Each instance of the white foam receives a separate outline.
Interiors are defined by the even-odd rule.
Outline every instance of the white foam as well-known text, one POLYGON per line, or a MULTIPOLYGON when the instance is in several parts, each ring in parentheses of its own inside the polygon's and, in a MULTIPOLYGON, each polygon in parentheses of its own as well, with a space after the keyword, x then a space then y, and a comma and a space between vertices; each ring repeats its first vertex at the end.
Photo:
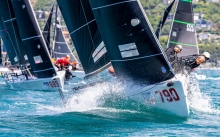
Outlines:
POLYGON ((200 92, 200 90, 199 85, 197 80, 196 82, 196 79, 191 78, 190 82, 189 83, 189 94, 188 98, 190 105, 190 109, 191 107, 192 111, 196 111, 201 112, 215 114, 220 114, 220 112, 219 108, 216 107, 212 102, 211 98, 207 95, 204 93, 200 92))

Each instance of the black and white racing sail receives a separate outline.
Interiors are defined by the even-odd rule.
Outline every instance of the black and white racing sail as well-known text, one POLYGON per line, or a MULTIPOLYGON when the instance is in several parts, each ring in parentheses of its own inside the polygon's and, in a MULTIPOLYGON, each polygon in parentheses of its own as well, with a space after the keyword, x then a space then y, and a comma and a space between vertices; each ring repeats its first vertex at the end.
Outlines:
POLYGON ((10 36, 9 33, 8 33, 6 28, 3 22, 3 19, 0 12, 0 34, 4 44, 5 49, 6 49, 9 60, 11 61, 11 65, 17 65, 19 64, 19 60, 17 59, 18 57, 14 46, 11 39, 10 40, 10 36))
POLYGON ((50 35, 51 23, 53 14, 53 10, 54 6, 53 6, 49 15, 47 21, 45 25, 42 33, 44 37, 45 41, 47 45, 48 50, 51 56, 50 40, 50 35))
POLYGON ((56 75, 56 72, 52 63, 51 60, 45 41, 35 16, 33 9, 29 0, 13 0, 12 3, 13 8, 15 13, 15 15, 18 25, 19 30, 23 43, 27 50, 26 52, 32 69, 35 77, 41 78, 52 77, 56 75))
POLYGON ((56 60, 60 58, 67 56, 65 55, 70 55, 72 63, 73 62, 78 62, 76 58, 73 54, 69 48, 69 47, 66 41, 62 31, 62 26, 60 24, 56 24, 55 34, 54 45, 53 55, 56 60))
POLYGON ((167 47, 172 47, 178 44, 182 45, 183 47, 182 51, 176 55, 180 56, 178 57, 191 55, 195 54, 199 54, 198 46, 197 41, 196 28, 194 22, 194 14, 193 9, 192 0, 178 0, 176 9, 174 15, 174 19, 171 26, 171 29, 168 41, 168 43, 167 47))
POLYGON ((57 0, 60 10, 63 16, 65 22, 69 31, 75 47, 87 77, 92 76, 96 74, 105 69, 111 65, 106 49, 106 48, 103 42, 95 19, 90 5, 88 0, 57 0))
MULTIPOLYGON (((16 18, 15 17, 14 11, 11 2, 11 0, 1 0, 0 8, 0 12, 3 20, 3 23, 5 27, 5 29, 7 29, 8 36, 12 43, 17 55, 18 56, 13 59, 16 63, 18 59, 18 61, 20 65, 24 65, 28 63, 28 60, 27 55, 25 51, 25 47, 23 45, 19 32, 16 18)), ((10 61, 12 61, 10 57, 10 61)))
POLYGON ((175 0, 173 0, 171 4, 168 6, 164 12, 163 16, 160 21, 157 28, 156 32, 155 32, 158 39, 159 39, 161 31, 164 25, 171 10, 174 4, 175 0))
POLYGON ((163 53, 162 49, 158 40, 155 34, 141 5, 139 0, 89 0, 97 23, 108 53, 116 74, 119 77, 130 79, 138 81, 142 83, 151 84, 161 82, 173 78, 174 74, 166 58, 163 53))

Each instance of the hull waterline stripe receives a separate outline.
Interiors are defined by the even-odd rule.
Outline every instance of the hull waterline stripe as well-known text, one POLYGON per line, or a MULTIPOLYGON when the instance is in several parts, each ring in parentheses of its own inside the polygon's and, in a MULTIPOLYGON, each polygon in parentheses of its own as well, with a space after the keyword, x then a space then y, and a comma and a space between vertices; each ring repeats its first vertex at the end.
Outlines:
POLYGON ((35 38, 38 38, 42 36, 40 35, 36 36, 35 36, 23 39, 21 40, 23 41, 35 38))
POLYGON ((186 46, 196 46, 198 45, 190 44, 181 43, 179 42, 169 41, 169 43, 176 44, 178 44, 186 46))
POLYGON ((184 24, 188 25, 186 24, 195 25, 194 23, 186 22, 178 20, 174 20, 174 22, 184 24))
POLYGON ((112 4, 99 7, 91 9, 94 10, 107 7, 116 5, 129 2, 138 1, 136 0, 127 0, 129 1, 120 2, 112 4))
POLYGON ((87 23, 75 30, 70 33, 70 35, 74 33, 82 28, 95 21, 95 19, 87 23))
POLYGON ((4 23, 15 20, 17 18, 14 18, 4 21, 4 23))
POLYGON ((37 72, 35 73, 46 71, 50 70, 54 70, 54 68, 51 68, 42 70, 34 71, 32 72, 37 72))
POLYGON ((155 54, 153 55, 147 56, 136 58, 124 60, 112 60, 110 61, 114 62, 127 61, 140 59, 145 58, 156 56, 160 55, 164 55, 161 53, 157 54, 155 54))

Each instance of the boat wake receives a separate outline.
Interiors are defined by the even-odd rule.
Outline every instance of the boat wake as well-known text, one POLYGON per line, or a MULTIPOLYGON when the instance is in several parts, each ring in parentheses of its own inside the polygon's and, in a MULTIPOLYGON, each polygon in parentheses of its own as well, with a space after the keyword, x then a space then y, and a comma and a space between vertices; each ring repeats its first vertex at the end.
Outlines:
POLYGON ((188 88, 189 94, 188 99, 190 104, 190 108, 192 111, 193 112, 200 112, 214 114, 220 114, 220 109, 213 104, 212 102, 213 102, 211 98, 207 95, 206 94, 201 92, 200 90, 198 81, 194 78, 191 78, 189 84, 189 90, 188 88))

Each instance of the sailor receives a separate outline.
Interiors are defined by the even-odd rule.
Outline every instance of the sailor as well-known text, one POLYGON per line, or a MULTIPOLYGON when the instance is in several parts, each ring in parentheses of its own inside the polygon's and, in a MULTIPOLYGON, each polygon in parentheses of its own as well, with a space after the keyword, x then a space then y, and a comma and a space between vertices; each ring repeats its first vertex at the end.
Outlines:
POLYGON ((177 53, 180 53, 182 49, 182 45, 175 45, 174 47, 170 47, 165 50, 166 55, 169 61, 169 63, 170 61, 172 65, 172 61, 173 63, 176 59, 177 61, 177 53))
POLYGON ((188 67, 192 70, 197 67, 201 65, 200 64, 204 63, 205 62, 210 59, 210 54, 207 52, 202 53, 204 54, 199 55, 195 55, 189 56, 185 58, 183 56, 182 61, 184 63, 186 67, 188 67))
POLYGON ((63 70, 63 69, 68 67, 68 65, 72 65, 71 61, 69 60, 71 60, 70 55, 66 55, 66 57, 61 58, 57 60, 55 64, 58 69, 59 70, 63 70))

